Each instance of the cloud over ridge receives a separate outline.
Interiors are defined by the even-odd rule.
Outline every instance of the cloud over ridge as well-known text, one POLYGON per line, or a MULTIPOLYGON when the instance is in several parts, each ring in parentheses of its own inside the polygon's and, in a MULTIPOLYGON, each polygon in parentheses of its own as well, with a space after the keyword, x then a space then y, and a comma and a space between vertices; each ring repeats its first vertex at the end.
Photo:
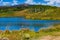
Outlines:
MULTIPOLYGON (((38 4, 47 5, 58 6, 60 6, 60 0, 25 0, 24 4, 25 3, 33 5, 40 5, 38 4), (43 3, 40 1, 44 1, 43 3), (35 2, 38 1, 39 1, 39 2, 35 2), (47 2, 45 3, 44 3, 45 2, 47 2)), ((0 5, 17 5, 22 2, 18 0, 12 0, 12 2, 6 2, 8 1, 4 2, 4 0, 0 0, 0 5), (18 4, 18 2, 19 2, 19 3, 18 4)), ((23 0, 22 1, 23 3, 23 0)))

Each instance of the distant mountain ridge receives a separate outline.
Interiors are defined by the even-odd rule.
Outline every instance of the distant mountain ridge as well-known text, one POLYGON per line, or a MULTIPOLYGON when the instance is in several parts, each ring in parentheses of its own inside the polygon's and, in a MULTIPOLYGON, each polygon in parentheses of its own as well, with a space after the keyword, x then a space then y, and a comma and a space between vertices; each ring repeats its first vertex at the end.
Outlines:
POLYGON ((60 7, 53 6, 43 5, 35 5, 23 4, 19 4, 21 5, 9 6, 0 6, 0 17, 22 17, 26 19, 41 20, 60 20, 60 7), (37 17, 36 18, 36 16, 37 16, 37 17))
MULTIPOLYGON (((0 8, 11 7, 15 7, 26 6, 32 6, 34 5, 26 4, 18 4, 20 5, 8 6, 0 6, 0 8)), ((42 6, 48 6, 50 5, 39 5, 42 6)), ((57 7, 55 6, 50 6, 52 7, 57 7)))

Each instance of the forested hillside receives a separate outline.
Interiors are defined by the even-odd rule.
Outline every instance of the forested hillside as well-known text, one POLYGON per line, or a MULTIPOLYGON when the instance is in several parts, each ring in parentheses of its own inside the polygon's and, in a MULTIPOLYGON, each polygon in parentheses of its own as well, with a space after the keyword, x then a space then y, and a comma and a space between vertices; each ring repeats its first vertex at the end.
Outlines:
POLYGON ((0 9, 0 17, 22 17, 26 19, 39 20, 60 20, 60 7, 51 6, 41 5, 34 5, 22 4, 24 5, 20 5, 10 6, 1 6, 0 9))

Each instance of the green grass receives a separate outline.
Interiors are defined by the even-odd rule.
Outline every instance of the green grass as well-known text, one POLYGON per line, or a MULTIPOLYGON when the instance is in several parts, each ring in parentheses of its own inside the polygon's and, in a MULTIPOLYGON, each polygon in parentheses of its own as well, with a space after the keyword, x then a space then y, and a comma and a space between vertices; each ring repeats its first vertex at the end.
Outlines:
POLYGON ((37 32, 27 29, 21 30, 17 30, 11 31, 7 30, 3 32, 4 31, 0 31, 0 37, 4 38, 5 37, 9 38, 11 40, 16 40, 14 39, 19 40, 22 38, 20 37, 24 38, 23 35, 28 34, 30 35, 30 38, 39 38, 39 37, 51 35, 52 36, 60 36, 60 24, 54 24, 53 26, 45 29, 42 29, 37 32))
POLYGON ((0 8, 0 17, 22 17, 26 19, 35 20, 60 20, 60 7, 51 6, 41 5, 30 5, 28 6, 22 6, 10 7, 6 7, 0 8))

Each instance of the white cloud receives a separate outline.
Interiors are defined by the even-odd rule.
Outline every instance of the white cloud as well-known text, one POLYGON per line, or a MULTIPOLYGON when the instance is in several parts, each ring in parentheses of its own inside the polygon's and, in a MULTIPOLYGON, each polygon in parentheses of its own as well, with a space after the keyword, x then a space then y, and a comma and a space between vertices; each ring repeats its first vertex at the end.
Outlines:
POLYGON ((42 4, 39 2, 37 2, 39 3, 34 2, 33 4, 38 5, 42 4))
POLYGON ((56 0, 56 3, 60 3, 60 0, 56 0))
MULTIPOLYGON (((26 0, 25 2, 26 4, 30 4, 34 5, 32 4, 37 5, 41 4, 44 5, 49 5, 56 6, 60 6, 60 0, 43 0, 48 3, 41 2, 43 3, 39 2, 35 2, 34 0, 26 0)), ((2 0, 0 0, 0 6, 1 4, 10 6, 11 5, 18 5, 19 3, 18 2, 20 1, 16 0, 11 0, 14 2, 5 2, 2 0)), ((22 1, 23 1, 24 0, 22 0, 22 1)))
POLYGON ((39 2, 37 3, 32 0, 26 0, 27 1, 24 3, 30 4, 40 5, 39 4, 45 5, 49 5, 56 6, 60 6, 60 0, 45 0, 43 1, 48 2, 46 3, 42 2, 44 3, 39 2))
POLYGON ((17 0, 13 0, 12 6, 13 5, 17 5, 18 3, 18 1, 17 0))
POLYGON ((54 5, 55 3, 55 5, 60 3, 60 0, 43 0, 46 1, 48 5, 54 5))
POLYGON ((26 0, 25 4, 26 3, 29 4, 33 4, 34 3, 33 0, 26 0))
POLYGON ((13 2, 5 2, 2 0, 0 0, 0 6, 2 4, 4 6, 10 6, 13 5, 11 6, 16 5, 18 4, 18 1, 17 0, 13 0, 13 2))
POLYGON ((35 5, 42 4, 39 2, 37 3, 32 0, 26 0, 27 1, 24 3, 31 4, 33 5, 34 3, 35 5))
POLYGON ((46 1, 50 1, 48 0, 43 0, 46 1))
POLYGON ((10 6, 12 4, 9 2, 3 2, 3 5, 6 6, 10 6))

